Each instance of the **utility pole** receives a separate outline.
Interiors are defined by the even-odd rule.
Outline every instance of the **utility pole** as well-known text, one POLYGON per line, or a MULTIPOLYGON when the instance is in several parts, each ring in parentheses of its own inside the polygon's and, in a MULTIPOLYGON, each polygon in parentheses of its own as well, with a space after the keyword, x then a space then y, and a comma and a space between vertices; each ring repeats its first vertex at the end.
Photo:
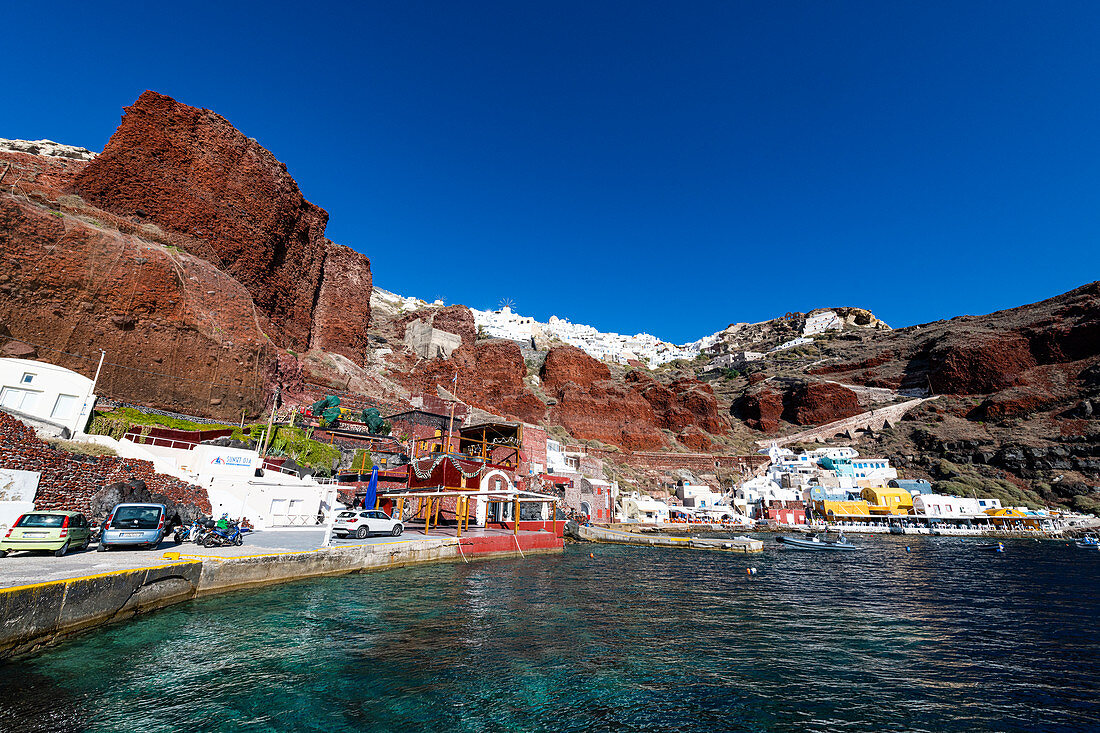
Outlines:
MULTIPOLYGON (((93 397, 101 370, 105 357, 105 350, 101 349, 101 356, 94 377, 87 393, 78 419, 87 412, 90 420, 90 414, 94 405, 90 403, 93 397)), ((78 432, 83 432, 87 425, 86 421, 78 426, 78 432)))
MULTIPOLYGON (((273 394, 272 406, 272 410, 269 418, 269 422, 265 433, 260 456, 261 460, 266 455, 266 451, 270 443, 270 439, 276 408, 276 398, 273 394)), ((262 460, 261 462, 261 469, 262 467, 262 460)))
POLYGON ((105 357, 105 350, 101 349, 101 357, 98 364, 92 383, 92 392, 94 393, 95 388, 98 380, 105 357))
POLYGON ((453 429, 453 424, 455 408, 455 405, 458 399, 457 396, 457 388, 458 370, 456 369, 455 377, 453 381, 454 387, 454 391, 450 411, 448 430, 445 442, 444 451, 445 454, 449 453, 451 436, 453 429))

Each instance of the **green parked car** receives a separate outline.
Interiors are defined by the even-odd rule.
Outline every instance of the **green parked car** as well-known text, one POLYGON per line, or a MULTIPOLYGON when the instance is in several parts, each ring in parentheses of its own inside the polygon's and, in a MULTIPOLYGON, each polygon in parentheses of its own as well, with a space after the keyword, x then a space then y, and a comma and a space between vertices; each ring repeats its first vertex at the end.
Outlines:
POLYGON ((36 550, 53 552, 58 558, 74 547, 86 550, 91 540, 91 531, 87 519, 78 512, 61 512, 43 511, 41 512, 30 512, 19 517, 0 542, 0 557, 6 557, 11 551, 22 550, 36 550))

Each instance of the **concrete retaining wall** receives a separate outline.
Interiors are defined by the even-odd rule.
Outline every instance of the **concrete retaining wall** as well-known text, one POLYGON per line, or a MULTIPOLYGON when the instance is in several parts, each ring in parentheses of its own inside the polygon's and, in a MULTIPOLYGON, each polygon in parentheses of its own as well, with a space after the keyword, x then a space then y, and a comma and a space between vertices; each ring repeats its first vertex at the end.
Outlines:
POLYGON ((0 658, 32 650, 83 629, 132 617, 137 614, 189 599, 196 596, 203 563, 195 561, 181 561, 154 567, 118 571, 64 580, 15 587, 0 591, 0 617, 4 626, 0 629, 0 658))

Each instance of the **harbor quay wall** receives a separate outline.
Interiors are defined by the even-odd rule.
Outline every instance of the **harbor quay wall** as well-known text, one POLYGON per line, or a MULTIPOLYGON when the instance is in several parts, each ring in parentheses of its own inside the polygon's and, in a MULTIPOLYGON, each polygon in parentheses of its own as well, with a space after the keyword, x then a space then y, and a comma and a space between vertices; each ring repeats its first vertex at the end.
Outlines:
POLYGON ((127 619, 139 613, 156 609, 194 597, 200 581, 202 562, 184 561, 143 568, 116 571, 81 577, 14 587, 0 590, 0 658, 33 650, 68 635, 99 625, 127 619))
POLYGON ((0 659, 33 652, 80 632, 199 597, 311 578, 384 570, 420 564, 504 558, 563 551, 563 539, 548 533, 527 533, 519 535, 449 537, 324 548, 310 551, 281 553, 277 552, 235 557, 169 552, 163 554, 164 564, 109 572, 0 589, 0 659))

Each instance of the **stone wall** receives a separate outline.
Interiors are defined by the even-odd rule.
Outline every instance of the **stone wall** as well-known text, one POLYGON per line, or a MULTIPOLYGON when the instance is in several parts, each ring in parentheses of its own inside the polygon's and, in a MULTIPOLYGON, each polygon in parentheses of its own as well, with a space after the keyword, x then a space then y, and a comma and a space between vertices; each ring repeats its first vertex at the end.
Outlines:
POLYGON ((103 486, 132 479, 142 480, 154 495, 161 495, 176 503, 195 507, 205 514, 209 514, 211 507, 205 489, 166 475, 155 473, 152 462, 136 459, 126 459, 110 456, 82 456, 55 449, 37 438, 33 431, 11 416, 0 411, 0 468, 40 472, 41 477, 35 501, 36 509, 81 511, 93 519, 104 519, 92 516, 92 498, 103 486))
POLYGON ((589 452, 607 460, 623 463, 634 468, 641 468, 659 470, 672 470, 685 469, 699 473, 712 473, 717 469, 750 472, 769 462, 768 456, 752 455, 748 456, 689 453, 648 452, 642 451, 633 452, 625 451, 619 452, 600 449, 588 448, 589 452))

